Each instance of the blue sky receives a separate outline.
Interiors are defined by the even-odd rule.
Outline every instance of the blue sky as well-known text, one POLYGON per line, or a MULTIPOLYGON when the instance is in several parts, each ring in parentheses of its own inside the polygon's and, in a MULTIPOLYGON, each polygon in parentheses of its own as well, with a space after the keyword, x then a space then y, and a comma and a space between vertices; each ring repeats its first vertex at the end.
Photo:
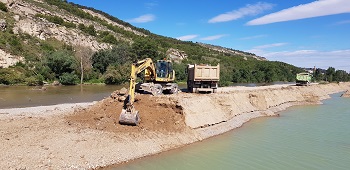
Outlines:
POLYGON ((301 67, 314 67, 327 69, 329 66, 350 72, 350 0, 267 0, 263 1, 251 0, 242 0, 238 1, 232 0, 211 1, 207 0, 202 1, 192 0, 179 0, 175 1, 167 0, 133 0, 123 1, 101 0, 68 0, 68 1, 100 10, 129 23, 137 27, 146 29, 156 34, 186 41, 199 42, 211 44, 244 51, 251 52, 264 57, 271 61, 281 61, 301 67))

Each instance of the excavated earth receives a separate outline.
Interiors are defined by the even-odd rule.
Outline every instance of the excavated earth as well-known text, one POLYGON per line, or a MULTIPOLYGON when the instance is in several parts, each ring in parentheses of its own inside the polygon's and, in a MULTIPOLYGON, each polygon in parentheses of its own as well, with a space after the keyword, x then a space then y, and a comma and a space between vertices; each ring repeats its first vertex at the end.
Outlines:
POLYGON ((241 126, 253 118, 264 116, 279 116, 279 112, 293 105, 310 104, 319 104, 323 100, 329 98, 329 94, 350 91, 350 83, 338 83, 340 84, 313 85, 305 87, 286 85, 279 85, 259 87, 232 87, 220 88, 216 94, 201 94, 181 93, 174 95, 164 95, 155 97, 147 94, 136 95, 135 108, 140 111, 141 121, 139 126, 120 126, 117 121, 124 103, 110 97, 108 97, 101 101, 90 103, 67 104, 26 108, 0 109, 0 137, 1 143, 0 168, 5 169, 95 169, 125 162, 138 158, 176 148, 220 134, 241 126))

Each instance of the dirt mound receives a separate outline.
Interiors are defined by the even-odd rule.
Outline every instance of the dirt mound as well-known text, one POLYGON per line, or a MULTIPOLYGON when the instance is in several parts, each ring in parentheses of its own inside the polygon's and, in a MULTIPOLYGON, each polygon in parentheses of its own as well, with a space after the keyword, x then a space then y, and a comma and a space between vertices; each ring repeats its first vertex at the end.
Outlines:
POLYGON ((72 126, 75 126, 79 128, 88 128, 112 132, 135 133, 139 134, 144 131, 171 132, 181 132, 186 126, 184 122, 184 118, 183 113, 181 107, 177 106, 175 101, 171 101, 169 97, 156 97, 149 95, 141 95, 143 94, 137 96, 137 99, 134 104, 137 111, 138 109, 141 119, 141 120, 138 126, 131 126, 121 125, 118 123, 119 117, 123 107, 123 102, 118 102, 117 100, 110 98, 105 99, 90 107, 85 109, 76 110, 73 114, 66 116, 67 123, 72 126))

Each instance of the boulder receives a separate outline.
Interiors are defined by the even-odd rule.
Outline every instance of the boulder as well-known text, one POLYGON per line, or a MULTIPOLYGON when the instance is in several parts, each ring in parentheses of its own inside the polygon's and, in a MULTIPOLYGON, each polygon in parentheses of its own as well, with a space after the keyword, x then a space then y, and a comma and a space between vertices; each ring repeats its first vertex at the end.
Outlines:
POLYGON ((7 26, 7 24, 5 20, 3 19, 1 19, 0 22, 0 31, 5 31, 7 26))

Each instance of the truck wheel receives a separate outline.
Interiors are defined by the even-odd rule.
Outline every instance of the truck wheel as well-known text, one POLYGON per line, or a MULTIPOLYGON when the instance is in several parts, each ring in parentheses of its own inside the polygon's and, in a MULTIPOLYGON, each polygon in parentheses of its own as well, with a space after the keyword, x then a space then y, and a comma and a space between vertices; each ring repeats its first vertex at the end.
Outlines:
POLYGON ((192 88, 192 93, 197 93, 197 88, 192 88))
POLYGON ((157 96, 162 94, 163 92, 162 86, 159 84, 155 84, 152 90, 152 95, 157 96))
POLYGON ((217 89, 213 89, 213 93, 217 93, 217 89))
POLYGON ((170 94, 174 94, 178 93, 178 85, 177 84, 173 84, 170 91, 170 94))

